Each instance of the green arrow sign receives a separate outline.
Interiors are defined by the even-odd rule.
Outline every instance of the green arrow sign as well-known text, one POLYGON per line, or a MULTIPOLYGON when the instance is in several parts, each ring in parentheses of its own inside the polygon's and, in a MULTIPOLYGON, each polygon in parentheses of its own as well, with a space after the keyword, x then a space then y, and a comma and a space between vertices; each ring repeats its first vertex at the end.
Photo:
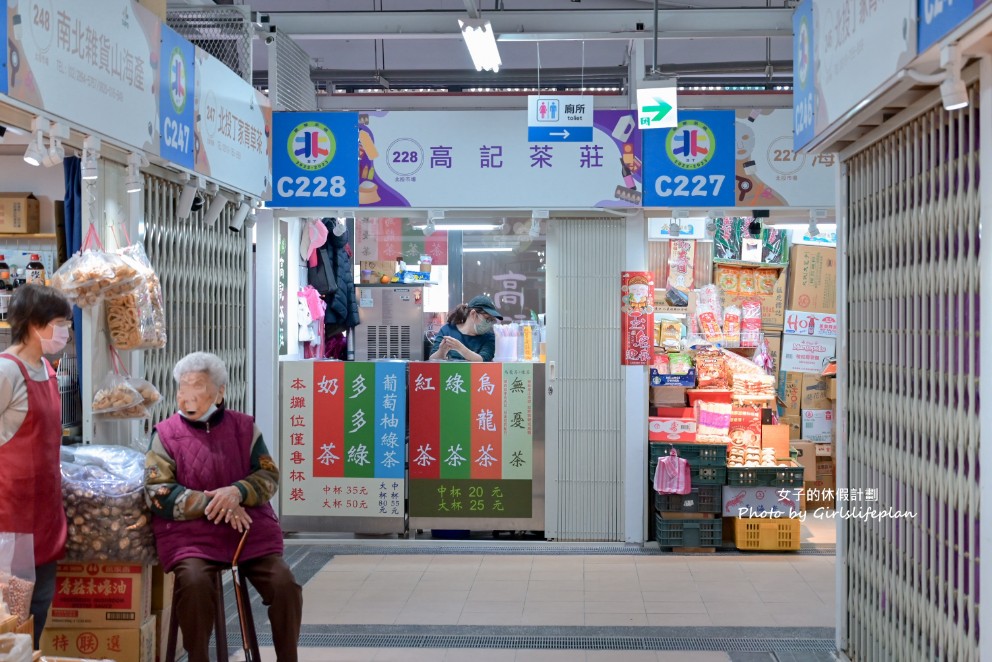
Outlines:
POLYGON ((655 114, 651 121, 659 121, 667 115, 672 110, 672 106, 665 102, 656 98, 654 100, 657 105, 652 105, 641 107, 641 113, 646 114, 655 113, 655 114))

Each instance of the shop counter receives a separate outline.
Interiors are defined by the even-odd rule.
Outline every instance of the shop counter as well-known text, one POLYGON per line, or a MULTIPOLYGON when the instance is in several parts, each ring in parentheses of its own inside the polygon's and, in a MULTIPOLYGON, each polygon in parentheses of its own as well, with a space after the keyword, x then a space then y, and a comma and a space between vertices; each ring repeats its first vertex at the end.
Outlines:
POLYGON ((517 530, 536 531, 544 530, 544 363, 409 362, 384 360, 367 362, 291 361, 281 363, 280 400, 280 505, 283 528, 288 532, 402 533, 419 529, 517 530))

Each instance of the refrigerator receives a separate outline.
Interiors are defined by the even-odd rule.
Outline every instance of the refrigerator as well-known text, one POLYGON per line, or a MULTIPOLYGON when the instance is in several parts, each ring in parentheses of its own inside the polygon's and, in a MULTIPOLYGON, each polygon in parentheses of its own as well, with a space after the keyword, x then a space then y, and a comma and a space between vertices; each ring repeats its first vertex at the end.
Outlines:
POLYGON ((360 326, 355 329, 355 361, 363 361, 382 359, 395 359, 417 361, 424 360, 424 341, 423 286, 405 284, 401 285, 356 285, 356 293, 359 303, 360 326))

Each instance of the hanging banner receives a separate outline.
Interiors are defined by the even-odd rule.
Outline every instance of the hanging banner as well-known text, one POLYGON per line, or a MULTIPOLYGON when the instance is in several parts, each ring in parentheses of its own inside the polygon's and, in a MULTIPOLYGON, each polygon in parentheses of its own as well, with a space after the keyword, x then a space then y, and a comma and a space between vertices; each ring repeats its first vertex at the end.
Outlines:
POLYGON ((77 0, 54 3, 50 0, 19 0, 8 12, 8 94, 13 98, 90 130, 111 136, 129 146, 150 154, 157 154, 158 82, 161 22, 153 12, 131 0, 77 0))
POLYGON ((833 154, 805 154, 794 150, 793 111, 789 109, 763 110, 736 110, 735 206, 751 209, 783 206, 790 207, 822 207, 833 208, 835 204, 836 177, 835 158, 833 154))
POLYGON ((195 47, 165 24, 161 28, 161 42, 159 60, 160 101, 159 150, 160 157, 191 170, 195 168, 194 143, 194 112, 195 101, 194 86, 195 80, 194 73, 195 47))
POLYGON ((285 516, 404 517, 404 471, 406 424, 406 362, 376 362, 296 361, 282 363, 281 399, 281 465, 284 478, 280 481, 281 511, 285 516))
POLYGON ((654 288, 653 273, 644 271, 623 271, 621 275, 621 297, 620 301, 621 321, 621 365, 653 365, 654 353, 654 288))
POLYGON ((195 64, 196 88, 195 166, 198 173, 259 198, 268 200, 271 190, 269 174, 271 125, 272 115, 268 99, 219 60, 197 47, 195 64))
POLYGON ((814 135, 818 135, 873 95, 891 78, 908 65, 916 57, 916 3, 909 0, 874 0, 870 2, 857 2, 853 0, 813 0, 813 68, 815 95, 814 120, 814 135))
POLYGON ((795 10, 793 17, 793 103, 794 115, 793 119, 794 149, 798 150, 809 143, 814 138, 815 92, 813 69, 814 48, 813 13, 813 0, 803 0, 795 10))
POLYGON ((331 206, 358 207, 358 113, 279 112, 273 116, 273 159, 274 187, 271 206, 278 207, 326 207, 331 206))
POLYGON ((409 405, 411 413, 409 455, 410 481, 410 517, 502 518, 531 518, 534 465, 533 364, 519 363, 415 362, 409 364, 409 405))
POLYGON ((990 0, 918 0, 918 13, 919 19, 917 45, 917 51, 921 53, 963 23, 982 6, 990 0))
POLYGON ((644 206, 667 207, 699 206, 704 207, 729 207, 735 204, 734 170, 735 156, 735 133, 734 110, 715 110, 711 111, 684 111, 679 113, 680 120, 676 127, 643 132, 645 167, 645 183, 644 206))
MULTIPOLYGON (((359 114, 359 204, 364 207, 435 207, 482 208, 505 207, 511 194, 513 205, 525 208, 625 207, 641 205, 641 166, 640 139, 634 111, 597 110, 593 114, 593 140, 586 142, 528 142, 524 130, 528 123, 526 110, 479 112, 470 111, 378 112, 359 114)), ((284 174, 277 169, 276 179, 284 174)))

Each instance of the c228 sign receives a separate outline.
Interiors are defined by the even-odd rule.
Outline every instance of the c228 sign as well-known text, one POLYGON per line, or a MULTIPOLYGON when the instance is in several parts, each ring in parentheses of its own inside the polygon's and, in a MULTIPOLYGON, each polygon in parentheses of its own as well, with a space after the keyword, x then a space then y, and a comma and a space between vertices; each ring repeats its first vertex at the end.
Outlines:
POLYGON ((273 206, 290 207, 318 207, 324 204, 339 206, 358 206, 358 113, 276 113, 273 120, 274 150, 273 163, 274 185, 272 200, 273 206))

